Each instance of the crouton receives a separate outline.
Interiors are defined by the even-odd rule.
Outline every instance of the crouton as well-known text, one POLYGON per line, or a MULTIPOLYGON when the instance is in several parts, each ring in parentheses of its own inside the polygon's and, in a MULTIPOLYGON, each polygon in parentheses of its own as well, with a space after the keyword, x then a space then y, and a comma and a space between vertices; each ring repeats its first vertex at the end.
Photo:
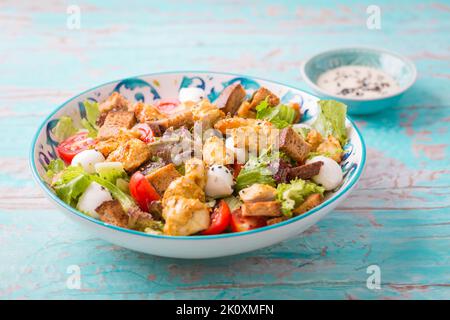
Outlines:
POLYGON ((283 217, 278 217, 272 218, 267 220, 267 225, 272 225, 278 223, 279 223, 288 219, 287 217, 281 216, 283 217))
POLYGON ((242 216, 266 216, 275 217, 281 215, 281 206, 280 202, 276 201, 264 201, 260 202, 245 202, 242 206, 242 216))
POLYGON ((267 88, 261 87, 253 93, 252 98, 248 101, 244 101, 241 105, 238 110, 238 116, 246 118, 255 118, 256 114, 255 109, 262 101, 267 100, 269 106, 275 106, 280 103, 280 99, 274 94, 269 90, 267 88))
POLYGON ((319 205, 323 200, 323 196, 319 193, 315 193, 308 196, 303 203, 293 210, 293 214, 295 215, 299 215, 304 213, 319 205))
POLYGON ((119 93, 117 92, 113 92, 105 101, 99 104, 99 109, 100 113, 106 113, 114 110, 115 111, 127 111, 130 107, 130 102, 119 93))
POLYGON ((279 149, 284 152, 294 160, 300 163, 303 163, 307 156, 310 150, 309 146, 290 126, 281 130, 279 138, 279 149))
POLYGON ((246 92, 241 84, 233 84, 228 86, 224 89, 216 100, 215 103, 219 109, 220 108, 226 114, 234 115, 244 100, 246 96, 246 92))
POLYGON ((143 123, 155 121, 166 118, 166 116, 161 113, 157 108, 151 105, 143 103, 144 102, 136 102, 138 103, 134 104, 133 109, 135 115, 139 122, 143 123))
POLYGON ((140 134, 140 132, 136 132, 131 130, 120 130, 118 136, 115 136, 111 138, 104 140, 99 140, 95 145, 95 149, 103 154, 105 158, 112 152, 117 149, 120 145, 133 138, 139 138, 140 134))
POLYGON ((239 193, 240 198, 245 202, 253 202, 270 201, 275 200, 277 192, 276 189, 271 186, 263 184, 253 184, 251 186, 241 190, 239 193))
POLYGON ((193 116, 192 112, 189 110, 184 110, 179 112, 172 114, 167 118, 158 120, 156 123, 161 127, 163 131, 168 130, 166 129, 173 127, 171 128, 176 129, 182 127, 190 128, 192 127, 194 123, 193 116))
POLYGON ((296 179, 297 178, 301 179, 306 180, 310 179, 319 173, 321 166, 322 168, 323 162, 321 161, 311 163, 292 168, 291 167, 288 171, 288 180, 296 179))
POLYGON ((114 225, 119 227, 126 228, 128 227, 128 216, 120 204, 118 200, 112 200, 110 201, 103 202, 100 206, 96 208, 96 212, 100 215, 100 220, 108 224, 114 225))
POLYGON ((225 117, 225 113, 214 105, 210 103, 207 99, 205 99, 193 106, 192 106, 191 110, 193 115, 193 121, 198 122, 196 121, 201 121, 203 125, 204 129, 211 128, 216 122, 225 117))
POLYGON ((173 181, 182 175, 176 170, 174 165, 171 163, 156 170, 145 176, 146 178, 152 185, 160 195, 163 195, 165 191, 172 181, 173 181))
POLYGON ((101 140, 112 138, 115 137, 119 134, 120 129, 130 129, 136 123, 136 119, 134 113, 126 111, 117 111, 115 112, 109 112, 107 115, 103 125, 100 127, 97 138, 101 140))
POLYGON ((122 162, 124 169, 128 172, 132 172, 145 162, 151 157, 151 153, 149 147, 145 143, 138 139, 133 138, 121 145, 108 156, 107 161, 115 161, 122 162))

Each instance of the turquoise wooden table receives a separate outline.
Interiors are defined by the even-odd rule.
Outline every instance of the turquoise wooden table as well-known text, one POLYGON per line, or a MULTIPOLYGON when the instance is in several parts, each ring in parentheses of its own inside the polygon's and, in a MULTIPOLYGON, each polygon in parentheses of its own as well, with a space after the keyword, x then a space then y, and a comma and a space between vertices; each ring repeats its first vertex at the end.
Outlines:
POLYGON ((0 299, 42 298, 93 299, 172 299, 176 298, 209 299, 411 299, 450 299, 450 131, 450 2, 375 1, 381 12, 380 29, 367 28, 367 5, 360 1, 260 1, 218 1, 213 5, 208 1, 185 2, 161 1, 153 3, 133 1, 8 1, 0 3, 0 133, 2 143, 0 161, 0 299), (399 103, 387 111, 373 116, 356 118, 369 149, 367 167, 358 187, 343 205, 302 236, 269 248, 239 256, 210 260, 186 261, 142 255, 101 241, 54 209, 31 179, 27 156, 33 134, 46 115, 65 100, 90 87, 119 78, 158 71, 197 69, 235 72, 272 79, 307 89, 299 74, 299 66, 307 56, 328 48, 356 44, 382 47, 404 54, 415 62, 419 73, 418 81, 399 103), (380 277, 380 289, 373 285, 373 269, 380 277), (80 15, 79 30, 74 19, 79 9, 80 15))

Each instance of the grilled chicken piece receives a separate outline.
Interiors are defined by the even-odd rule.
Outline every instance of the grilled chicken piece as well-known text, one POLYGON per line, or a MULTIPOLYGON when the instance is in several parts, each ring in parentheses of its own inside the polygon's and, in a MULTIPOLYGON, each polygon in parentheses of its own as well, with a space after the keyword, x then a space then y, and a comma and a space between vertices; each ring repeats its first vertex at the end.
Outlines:
POLYGON ((210 166, 214 164, 221 164, 219 165, 232 164, 234 161, 234 156, 233 151, 226 148, 224 141, 216 136, 210 136, 205 142, 203 146, 203 159, 206 164, 210 166))
POLYGON ((263 184, 254 184, 242 190, 239 193, 240 198, 245 202, 253 202, 270 201, 275 200, 277 191, 271 186, 263 184))
POLYGON ((162 217, 165 219, 164 232, 166 235, 181 236, 191 235, 208 228, 210 224, 210 213, 206 204, 197 199, 180 197, 171 197, 164 205, 162 217))
POLYGON ((134 138, 139 138, 140 134, 140 133, 136 131, 130 130, 120 129, 118 135, 105 140, 99 140, 95 145, 95 149, 100 152, 106 157, 108 157, 110 153, 117 149, 120 145, 125 143, 127 141, 134 138))
POLYGON ((205 201, 205 194, 202 188, 200 188, 190 177, 182 176, 171 182, 165 191, 162 201, 164 208, 169 200, 174 197, 181 198, 190 198, 197 199, 203 202, 205 201))
POLYGON ((246 202, 241 206, 242 212, 242 216, 246 217, 247 216, 265 216, 276 217, 282 214, 281 210, 281 206, 280 202, 276 201, 264 201, 260 202, 246 202))
POLYGON ((340 163, 342 159, 342 153, 343 151, 339 141, 333 136, 329 135, 327 140, 326 140, 320 144, 317 148, 317 152, 328 156, 332 159, 336 161, 338 163, 340 163))
POLYGON ((309 131, 306 138, 306 142, 310 145, 310 150, 312 151, 316 151, 317 147, 323 142, 323 138, 322 136, 317 130, 313 129, 309 131))
POLYGON ((241 84, 232 84, 225 88, 221 93, 215 102, 218 108, 219 108, 226 114, 234 115, 237 111, 244 100, 246 96, 245 90, 241 84))
POLYGON ((206 168, 205 164, 202 160, 195 158, 190 158, 185 164, 185 177, 192 179, 194 182, 196 184, 203 190, 206 184, 206 168))

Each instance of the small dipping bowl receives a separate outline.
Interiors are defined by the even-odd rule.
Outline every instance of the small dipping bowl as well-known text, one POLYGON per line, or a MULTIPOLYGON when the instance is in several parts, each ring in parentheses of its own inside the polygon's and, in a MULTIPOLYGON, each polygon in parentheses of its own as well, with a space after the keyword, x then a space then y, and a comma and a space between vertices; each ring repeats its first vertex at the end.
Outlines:
POLYGON ((417 77, 417 73, 415 65, 408 59, 397 54, 380 49, 368 48, 358 48, 341 48, 323 52, 311 57, 304 62, 301 68, 302 77, 311 88, 323 99, 332 99, 340 101, 344 103, 348 106, 348 113, 355 115, 369 114, 374 113, 395 105, 399 99, 414 83, 417 77), (381 70, 391 76, 399 85, 399 89, 391 94, 374 98, 354 97, 345 97, 331 93, 318 86, 317 83, 319 76, 329 70, 349 65, 370 67, 381 70))

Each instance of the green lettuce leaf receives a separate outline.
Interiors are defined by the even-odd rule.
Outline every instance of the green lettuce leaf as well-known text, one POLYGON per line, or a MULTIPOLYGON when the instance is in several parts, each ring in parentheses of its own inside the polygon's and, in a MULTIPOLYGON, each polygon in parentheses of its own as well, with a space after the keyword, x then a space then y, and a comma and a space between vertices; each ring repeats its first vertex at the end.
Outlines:
POLYGON ((58 142, 62 142, 63 141, 69 137, 77 133, 78 129, 74 127, 73 121, 70 117, 66 116, 62 116, 59 120, 54 129, 53 128, 53 133, 55 137, 58 142))
POLYGON ((130 212, 128 211, 137 207, 137 206, 134 200, 131 196, 124 192, 118 187, 114 184, 96 175, 91 175, 91 179, 104 187, 111 193, 113 198, 119 201, 121 205, 125 212, 130 212))
POLYGON ((270 107, 267 101, 263 100, 256 108, 257 113, 256 116, 257 119, 266 120, 274 124, 276 128, 281 129, 286 127, 293 123, 295 119, 296 115, 294 109, 286 105, 279 105, 275 107, 270 107))
POLYGON ((323 195, 325 189, 312 182, 300 179, 296 179, 291 181, 290 183, 282 183, 277 186, 277 199, 281 202, 282 206, 282 213, 288 217, 292 216, 292 211, 302 203, 305 199, 305 198, 314 193, 319 193, 323 195))
POLYGON ((83 127, 87 129, 89 133, 89 137, 93 137, 94 138, 97 136, 98 132, 98 127, 96 124, 96 122, 100 114, 98 103, 91 101, 87 100, 83 103, 85 108, 86 114, 86 118, 81 120, 81 125, 82 123, 83 127))
POLYGON ((72 206, 76 206, 79 198, 89 185, 91 183, 91 179, 89 175, 85 172, 81 166, 69 166, 61 172, 57 180, 53 182, 52 186, 55 191, 56 195, 62 200, 68 204, 72 206))
POLYGON ((275 187, 275 181, 273 178, 273 172, 269 167, 274 161, 278 161, 280 157, 280 153, 271 153, 270 151, 266 151, 258 157, 250 157, 250 158, 241 170, 237 178, 236 179, 235 190, 239 191, 253 184, 257 183, 270 185, 275 187))
POLYGON ((128 176, 123 167, 123 164, 120 162, 102 162, 95 164, 95 170, 98 175, 102 178, 112 183, 116 184, 117 180, 120 178, 127 178, 128 176))
POLYGON ((331 135, 338 139, 341 145, 344 146, 347 140, 347 131, 345 125, 347 106, 340 102, 333 100, 320 100, 318 103, 320 108, 320 112, 316 120, 313 124, 313 127, 322 134, 325 138, 331 135))
POLYGON ((47 167, 46 171, 46 175, 50 180, 53 179, 54 176, 65 169, 65 165, 63 161, 61 159, 57 158, 50 161, 49 165, 47 167))

